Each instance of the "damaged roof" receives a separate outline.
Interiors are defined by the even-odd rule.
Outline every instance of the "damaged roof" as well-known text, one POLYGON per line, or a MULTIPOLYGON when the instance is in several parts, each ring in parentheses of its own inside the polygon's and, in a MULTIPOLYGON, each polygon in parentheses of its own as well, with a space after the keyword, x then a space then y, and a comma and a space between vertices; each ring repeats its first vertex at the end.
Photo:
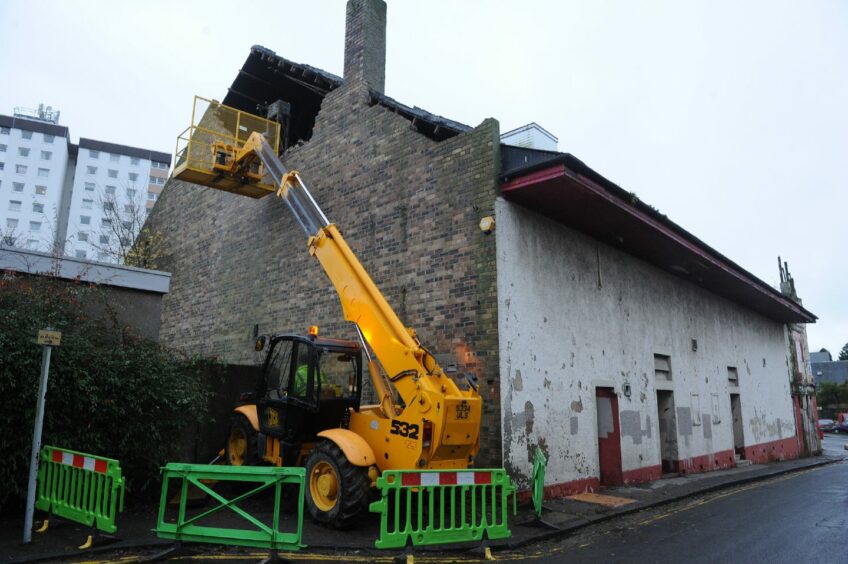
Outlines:
MULTIPOLYGON (((223 100, 224 104, 255 114, 264 115, 268 106, 279 99, 288 102, 292 107, 290 128, 294 137, 288 141, 308 140, 323 98, 345 82, 342 78, 317 68, 283 58, 271 50, 258 45, 254 45, 223 100)), ((370 103, 384 106, 410 121, 415 129, 434 140, 443 140, 472 129, 468 126, 428 112, 420 108, 407 106, 373 89, 370 93, 370 103)))
POLYGON ((520 204, 559 222, 572 227, 723 297, 782 323, 813 322, 818 318, 802 306, 738 265, 672 221, 654 208, 602 176, 571 154, 501 145, 502 163, 501 192, 506 199, 520 204))

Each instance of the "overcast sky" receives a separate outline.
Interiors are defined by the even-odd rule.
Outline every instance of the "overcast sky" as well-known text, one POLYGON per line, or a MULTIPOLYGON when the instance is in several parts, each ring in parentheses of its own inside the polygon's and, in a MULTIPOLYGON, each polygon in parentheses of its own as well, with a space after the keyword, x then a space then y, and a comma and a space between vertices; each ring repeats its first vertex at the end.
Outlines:
MULTIPOLYGON (((539 1, 483 2, 388 0, 386 95, 472 126, 494 116, 504 132, 534 120, 559 138, 559 150, 573 154, 768 283, 778 284, 777 255, 788 261, 804 304, 821 319, 808 327, 810 350, 826 347, 834 354, 848 341, 848 260, 848 1, 736 2, 539 1)), ((76 1, 0 0, 0 113, 10 114, 15 106, 35 107, 40 101, 59 109, 75 143, 82 136, 173 153, 175 136, 189 124, 193 94, 222 99, 253 44, 261 44, 284 57, 342 75, 345 1, 76 1)))

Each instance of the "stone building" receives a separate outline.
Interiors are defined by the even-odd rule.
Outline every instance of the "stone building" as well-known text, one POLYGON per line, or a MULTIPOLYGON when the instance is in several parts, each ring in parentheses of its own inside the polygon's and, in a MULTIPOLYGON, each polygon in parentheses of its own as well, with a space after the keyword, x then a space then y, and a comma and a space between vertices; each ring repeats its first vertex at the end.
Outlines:
MULTIPOLYGON (((490 118, 472 128, 400 103, 384 94, 386 5, 380 0, 348 1, 344 78, 282 58, 264 47, 253 47, 222 102, 249 112, 276 115, 284 125, 283 161, 300 173, 331 221, 335 222, 396 311, 447 368, 478 374, 485 403, 479 465, 504 465, 526 486, 536 445, 549 455, 548 485, 559 491, 592 488, 601 483, 657 479, 663 466, 683 472, 734 466, 737 455, 755 459, 798 456, 790 391, 786 323, 814 321, 814 316, 566 153, 501 145, 498 122, 490 118), (487 215, 496 218, 494 233, 483 233, 478 224, 487 215)), ((167 235, 172 253, 163 267, 172 273, 172 287, 163 304, 162 339, 193 351, 219 355, 235 365, 256 362, 250 345, 255 331, 303 331, 317 323, 323 335, 353 338, 329 281, 306 251, 306 242, 285 205, 272 198, 254 200, 172 180, 154 207, 148 221, 167 235)))

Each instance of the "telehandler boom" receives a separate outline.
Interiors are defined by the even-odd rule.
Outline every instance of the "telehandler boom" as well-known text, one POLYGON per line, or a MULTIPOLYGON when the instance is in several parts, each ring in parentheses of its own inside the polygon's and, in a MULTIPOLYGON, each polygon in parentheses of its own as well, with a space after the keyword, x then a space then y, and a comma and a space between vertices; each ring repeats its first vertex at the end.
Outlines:
MULTIPOLYGON (((177 155, 175 176, 216 188, 235 180, 253 190, 270 174, 275 194, 284 200, 307 236, 308 253, 319 261, 338 295, 345 319, 354 324, 360 344, 319 338, 315 329, 310 337, 272 336, 264 369, 264 385, 257 389, 258 401, 239 406, 236 410, 252 427, 246 430, 244 420, 228 442, 229 463, 251 463, 244 450, 254 439, 258 446, 256 458, 272 464, 307 464, 307 502, 315 520, 334 526, 348 526, 367 505, 368 492, 356 491, 373 485, 379 472, 389 469, 467 468, 478 452, 482 401, 473 378, 469 376, 462 387, 440 367, 433 355, 421 344, 414 330, 403 324, 343 238, 337 226, 329 221, 314 199, 297 171, 287 169, 263 133, 255 129, 244 142, 222 136, 206 143, 209 147, 208 175, 188 174, 191 157, 177 155), (378 405, 359 406, 359 350, 366 354, 368 371, 379 401, 378 405), (331 382, 330 357, 354 367, 346 386, 331 382), (339 418, 327 414, 338 407, 345 386, 350 394, 339 418), (294 433, 285 427, 300 424, 307 432, 294 433), (270 384, 279 369, 280 385, 270 384), (309 407, 302 398, 317 398, 309 407), (306 409, 306 413, 294 417, 294 411, 306 409)), ((272 192, 267 189, 241 192, 257 198, 272 192)), ((242 112, 218 104, 218 111, 242 112)))

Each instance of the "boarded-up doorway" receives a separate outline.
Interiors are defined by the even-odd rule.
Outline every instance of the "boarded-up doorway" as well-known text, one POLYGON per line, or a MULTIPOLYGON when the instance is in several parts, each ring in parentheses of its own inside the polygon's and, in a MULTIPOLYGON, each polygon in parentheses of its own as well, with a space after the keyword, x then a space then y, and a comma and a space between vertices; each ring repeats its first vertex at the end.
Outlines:
POLYGON ((672 391, 657 390, 657 401, 658 417, 662 470, 665 473, 678 471, 678 462, 679 458, 678 451, 674 397, 672 391))
POLYGON ((744 458, 745 451, 744 444, 743 422, 742 418, 740 394, 730 394, 730 399, 732 415, 734 446, 736 455, 740 458, 744 458))
POLYGON ((597 425, 598 431, 598 453, 601 485, 619 485, 623 484, 621 450, 620 429, 618 413, 617 397, 611 388, 596 388, 597 425))

